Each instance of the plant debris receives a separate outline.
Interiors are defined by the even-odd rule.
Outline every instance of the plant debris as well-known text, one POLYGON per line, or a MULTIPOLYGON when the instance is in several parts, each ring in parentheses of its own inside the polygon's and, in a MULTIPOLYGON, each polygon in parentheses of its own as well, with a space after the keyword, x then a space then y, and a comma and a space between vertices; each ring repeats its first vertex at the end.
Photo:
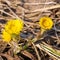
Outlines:
POLYGON ((56 52, 60 52, 60 0, 0 0, 0 60, 60 60, 60 54, 56 52), (12 20, 17 19, 15 18, 22 19, 24 22, 24 29, 22 30, 20 35, 15 38, 19 41, 15 41, 10 44, 12 44, 11 46, 7 43, 3 41, 2 36, 2 30, 3 30, 6 23, 8 21, 12 19, 12 20), (51 18, 54 24, 52 28, 52 29, 45 31, 41 37, 40 31, 40 27, 38 23, 40 18, 45 16, 46 16, 47 16, 51 18), (20 52, 17 53, 18 54, 14 53, 14 51, 16 52, 16 50, 20 52))

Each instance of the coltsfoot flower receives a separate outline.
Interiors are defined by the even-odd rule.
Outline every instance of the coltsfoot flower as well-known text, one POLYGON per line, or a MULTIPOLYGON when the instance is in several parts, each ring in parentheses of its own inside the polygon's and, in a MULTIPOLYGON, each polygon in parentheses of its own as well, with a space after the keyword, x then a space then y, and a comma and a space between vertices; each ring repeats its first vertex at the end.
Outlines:
POLYGON ((5 28, 6 31, 10 34, 19 34, 20 32, 21 30, 22 32, 23 26, 24 25, 22 20, 14 19, 16 20, 10 20, 6 23, 5 28))
POLYGON ((41 30, 40 31, 42 32, 40 32, 42 36, 42 34, 47 30, 50 30, 52 28, 53 24, 53 22, 51 18, 45 16, 45 17, 40 18, 39 23, 39 24, 41 28, 41 30))
POLYGON ((47 29, 48 30, 52 28, 53 24, 53 22, 51 18, 47 17, 44 17, 40 18, 39 24, 41 28, 46 30, 47 29))
POLYGON ((12 41, 11 40, 11 35, 4 30, 2 32, 3 36, 2 34, 3 41, 8 42, 12 41))
POLYGON ((6 24, 4 28, 6 28, 2 31, 2 35, 3 41, 8 42, 10 42, 12 38, 16 38, 11 36, 15 35, 19 35, 20 33, 21 30, 22 32, 23 26, 24 24, 22 20, 16 19, 14 20, 9 20, 6 24))

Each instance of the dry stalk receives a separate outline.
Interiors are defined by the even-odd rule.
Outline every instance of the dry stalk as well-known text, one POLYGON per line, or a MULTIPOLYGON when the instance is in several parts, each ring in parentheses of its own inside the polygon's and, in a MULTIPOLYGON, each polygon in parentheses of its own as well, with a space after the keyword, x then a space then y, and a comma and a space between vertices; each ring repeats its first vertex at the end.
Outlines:
POLYGON ((53 6, 44 8, 33 10, 35 11, 30 11, 30 13, 36 12, 40 12, 38 11, 42 12, 53 9, 58 8, 60 8, 60 5, 55 5, 53 6))

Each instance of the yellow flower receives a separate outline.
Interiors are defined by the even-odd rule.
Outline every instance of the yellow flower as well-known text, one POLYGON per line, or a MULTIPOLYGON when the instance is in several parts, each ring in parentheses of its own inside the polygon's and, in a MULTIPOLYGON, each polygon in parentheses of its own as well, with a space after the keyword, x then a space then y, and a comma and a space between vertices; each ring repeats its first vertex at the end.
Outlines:
POLYGON ((53 24, 53 22, 51 18, 47 17, 42 17, 39 22, 40 27, 43 29, 48 30, 52 28, 53 24))
POLYGON ((21 30, 22 32, 23 26, 24 25, 22 20, 16 19, 14 20, 9 20, 6 24, 4 28, 6 28, 2 31, 2 35, 3 41, 8 42, 10 42, 12 38, 16 38, 14 36, 12 36, 20 33, 21 30))
POLYGON ((9 34, 4 30, 2 32, 3 36, 2 34, 3 41, 8 42, 12 41, 11 40, 11 35, 9 34))
POLYGON ((23 26, 24 25, 22 20, 16 19, 14 20, 10 20, 6 23, 5 28, 6 31, 10 34, 19 34, 20 32, 21 30, 22 32, 23 26))

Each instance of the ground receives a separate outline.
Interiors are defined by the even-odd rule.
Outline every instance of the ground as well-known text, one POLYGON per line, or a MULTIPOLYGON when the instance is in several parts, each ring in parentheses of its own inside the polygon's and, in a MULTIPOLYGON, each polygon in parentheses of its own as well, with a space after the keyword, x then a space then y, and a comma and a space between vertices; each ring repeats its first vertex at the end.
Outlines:
POLYGON ((56 50, 58 52, 60 52, 60 0, 0 0, 0 59, 3 60, 59 60, 60 58, 60 56, 55 55, 55 57, 51 56, 55 53, 52 53, 52 55, 49 54, 49 52, 47 52, 43 49, 40 47, 40 48, 35 45, 37 44, 41 44, 39 45, 42 46, 44 44, 45 44, 49 47, 56 50), (17 44, 22 44, 22 48, 24 45, 24 47, 19 53, 15 54, 14 55, 13 49, 9 44, 3 41, 2 37, 2 33, 1 33, 4 28, 4 24, 5 25, 7 21, 15 19, 16 18, 21 18, 24 22, 24 28, 20 35, 21 39, 17 44), (29 41, 32 40, 30 39, 37 38, 38 35, 40 38, 39 34, 40 36, 39 31, 40 33, 40 28, 38 23, 40 18, 45 16, 48 16, 49 17, 53 20, 54 24, 53 28, 50 30, 46 31, 43 35, 41 39, 37 39, 40 40, 40 42, 40 43, 38 43, 39 41, 36 41, 34 44, 33 41, 29 41), (42 44, 41 42, 42 42, 44 43, 42 44), (27 43, 27 48, 26 46, 27 43))

